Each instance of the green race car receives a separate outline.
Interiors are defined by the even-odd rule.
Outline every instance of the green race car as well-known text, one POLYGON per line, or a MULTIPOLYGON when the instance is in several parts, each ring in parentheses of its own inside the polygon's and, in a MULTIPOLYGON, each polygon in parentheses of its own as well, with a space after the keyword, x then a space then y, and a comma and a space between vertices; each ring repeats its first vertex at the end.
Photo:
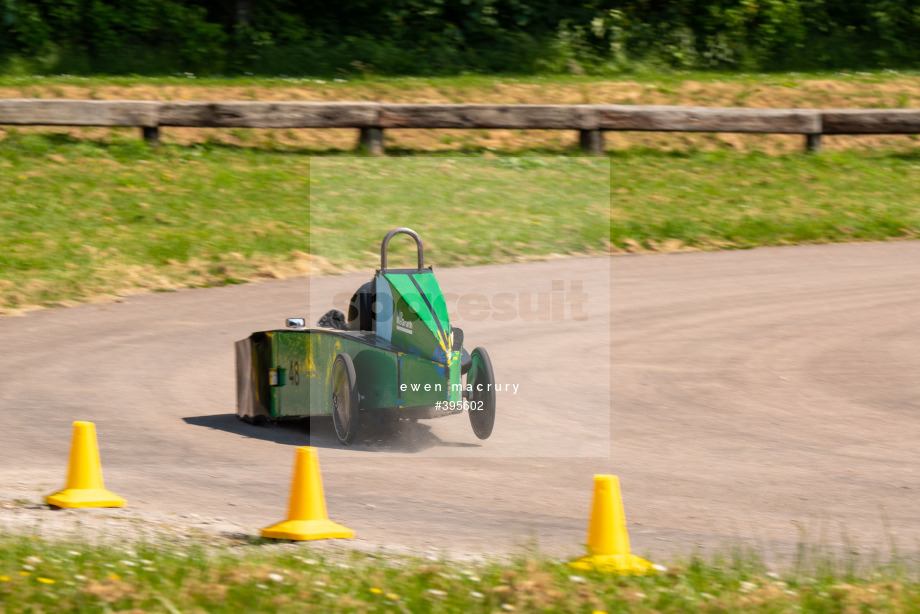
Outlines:
POLYGON ((445 300, 431 267, 424 267, 424 250, 420 236, 409 228, 397 228, 386 234, 381 245, 381 265, 371 281, 358 288, 350 302, 347 319, 339 311, 331 311, 319 321, 320 328, 306 328, 303 318, 289 318, 285 329, 257 332, 236 343, 238 398, 237 416, 249 422, 313 416, 331 416, 338 439, 344 444, 352 444, 364 426, 406 419, 428 419, 467 411, 475 435, 481 439, 489 438, 495 421, 496 392, 492 364, 486 351, 478 346, 470 353, 463 348, 463 331, 450 325, 445 300), (396 234, 409 234, 417 244, 418 265, 416 269, 387 269, 387 245, 396 234))

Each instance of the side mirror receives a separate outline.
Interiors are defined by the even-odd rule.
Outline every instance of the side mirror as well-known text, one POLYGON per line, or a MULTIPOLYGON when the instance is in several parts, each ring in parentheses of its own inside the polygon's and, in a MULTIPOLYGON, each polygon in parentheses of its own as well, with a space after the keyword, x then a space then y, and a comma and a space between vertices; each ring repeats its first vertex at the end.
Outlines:
POLYGON ((305 318, 287 318, 286 323, 286 327, 291 328, 301 328, 305 327, 305 318))

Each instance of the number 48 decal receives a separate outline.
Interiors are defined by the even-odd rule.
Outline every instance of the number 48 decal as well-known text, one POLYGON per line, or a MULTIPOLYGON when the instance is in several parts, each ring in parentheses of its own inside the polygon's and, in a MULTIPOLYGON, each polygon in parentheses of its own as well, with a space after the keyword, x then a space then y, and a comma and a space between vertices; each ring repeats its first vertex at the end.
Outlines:
POLYGON ((288 378, 292 385, 299 386, 300 376, 300 367, 299 362, 292 361, 290 365, 288 378))

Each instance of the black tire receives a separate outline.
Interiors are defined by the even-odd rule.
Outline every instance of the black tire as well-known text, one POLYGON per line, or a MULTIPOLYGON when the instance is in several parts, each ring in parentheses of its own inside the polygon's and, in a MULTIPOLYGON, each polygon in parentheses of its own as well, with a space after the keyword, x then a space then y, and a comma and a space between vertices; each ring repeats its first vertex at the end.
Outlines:
POLYGON ((469 371, 472 365, 471 358, 470 354, 465 349, 461 349, 461 375, 466 375, 469 371))
POLYGON ((345 445, 351 445, 357 436, 359 428, 359 402, 356 381, 356 372, 351 357, 346 354, 339 354, 335 359, 332 371, 331 394, 331 401, 333 422, 336 434, 340 442, 345 445))
POLYGON ((452 327, 453 338, 452 351, 459 351, 462 349, 464 337, 464 334, 462 329, 456 327, 452 327))
POLYGON ((471 404, 468 410, 470 422, 475 435, 480 439, 486 439, 491 435, 494 424, 496 408, 496 398, 494 374, 489 356, 483 348, 477 346, 471 354, 471 364, 467 377, 467 385, 473 385, 468 400, 471 404))

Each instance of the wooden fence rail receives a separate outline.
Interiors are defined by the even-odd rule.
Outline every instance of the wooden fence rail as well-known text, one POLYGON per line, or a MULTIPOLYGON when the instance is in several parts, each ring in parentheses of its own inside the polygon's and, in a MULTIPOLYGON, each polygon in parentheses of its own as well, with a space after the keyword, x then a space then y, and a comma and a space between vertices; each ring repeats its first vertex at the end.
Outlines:
POLYGON ((0 99, 0 125, 113 126, 141 128, 145 139, 154 143, 158 141, 160 127, 226 128, 231 127, 291 129, 302 128, 355 128, 360 130, 359 144, 372 154, 384 154, 384 130, 390 129, 542 129, 579 131, 581 148, 594 155, 604 153, 604 131, 709 132, 790 134, 805 135, 806 150, 819 151, 822 134, 920 134, 920 110, 907 109, 835 110, 608 105, 397 104, 364 102, 311 102, 99 101, 52 99, 0 99))

